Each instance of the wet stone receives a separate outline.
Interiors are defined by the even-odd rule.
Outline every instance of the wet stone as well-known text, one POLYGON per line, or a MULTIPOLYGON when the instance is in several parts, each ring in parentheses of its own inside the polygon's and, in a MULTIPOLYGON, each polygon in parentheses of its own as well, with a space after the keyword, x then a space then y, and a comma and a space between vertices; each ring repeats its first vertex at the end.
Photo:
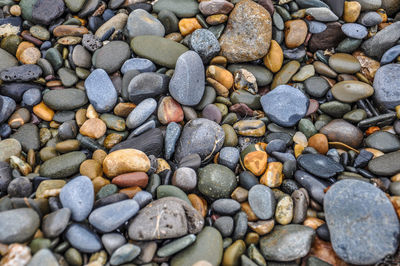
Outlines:
POLYGON ((326 156, 321 155, 317 154, 304 154, 298 158, 299 165, 312 174, 322 178, 328 178, 334 176, 339 173, 344 171, 343 166, 326 156))

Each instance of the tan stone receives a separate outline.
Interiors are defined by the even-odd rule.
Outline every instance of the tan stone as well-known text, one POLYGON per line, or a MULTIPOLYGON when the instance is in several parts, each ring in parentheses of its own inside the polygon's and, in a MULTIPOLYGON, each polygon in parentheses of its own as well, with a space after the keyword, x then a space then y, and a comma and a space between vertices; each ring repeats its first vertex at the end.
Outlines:
POLYGON ((106 128, 107 130, 105 123, 100 119, 96 118, 92 118, 87 120, 86 120, 82 126, 81 127, 79 132, 83 135, 86 136, 97 139, 101 137, 106 133, 106 128))
POLYGON ((103 162, 103 170, 105 174, 109 177, 113 177, 122 174, 126 173, 139 171, 143 172, 147 172, 150 168, 150 161, 146 155, 146 154, 141 151, 134 149, 123 149, 112 152, 106 156, 103 162))
POLYGON ((300 19, 296 19, 298 20, 290 20, 285 22, 285 42, 286 46, 290 49, 296 48, 303 44, 306 38, 308 32, 308 28, 306 23, 302 20, 300 19))
POLYGON ((91 159, 87 160, 85 160, 80 166, 80 174, 84 176, 88 176, 90 179, 94 179, 95 177, 102 176, 103 172, 103 170, 101 164, 95 160, 91 159))

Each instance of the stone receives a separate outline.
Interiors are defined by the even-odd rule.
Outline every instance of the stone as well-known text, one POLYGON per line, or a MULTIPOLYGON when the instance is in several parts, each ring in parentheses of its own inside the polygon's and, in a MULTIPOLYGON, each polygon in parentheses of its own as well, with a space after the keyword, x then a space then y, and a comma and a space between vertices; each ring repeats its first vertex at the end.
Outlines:
POLYGON ((18 140, 11 138, 9 139, 5 139, 1 141, 0 142, 0 162, 9 160, 11 156, 19 156, 22 150, 22 149, 21 145, 18 140))
POLYGON ((63 178, 68 177, 79 172, 79 168, 81 163, 86 160, 86 156, 83 152, 79 151, 74 151, 61 155, 57 156, 44 162, 41 166, 39 171, 40 175, 44 177, 57 178, 63 178))
POLYGON ((100 119, 96 118, 91 118, 87 120, 86 120, 80 128, 79 132, 83 135, 95 139, 101 138, 106 132, 107 128, 105 123, 100 119))
POLYGON ((132 78, 129 84, 127 92, 128 92, 128 97, 131 102, 138 104, 142 101, 147 98, 151 98, 156 97, 161 94, 164 94, 168 89, 169 78, 165 75, 157 73, 141 73, 132 78))
POLYGON ((39 131, 38 127, 36 125, 29 123, 23 125, 13 134, 9 137, 16 139, 21 144, 22 148, 23 151, 27 152, 31 149, 36 151, 40 148, 39 131))
POLYGON ((271 85, 271 88, 274 89, 278 86, 281 85, 287 84, 298 70, 299 70, 300 66, 300 64, 298 61, 294 60, 292 60, 284 65, 280 71, 276 74, 271 85))
POLYGON ((120 41, 112 41, 106 45, 96 51, 93 56, 93 60, 95 68, 100 68, 110 74, 115 72, 120 69, 124 62, 129 58, 131 53, 129 46, 126 42, 120 41))
MULTIPOLYGON (((189 47, 190 45, 191 50, 195 51, 201 58, 204 64, 206 64, 213 58, 218 55, 219 52, 221 48, 217 38, 215 36, 212 32, 206 29, 197 29, 192 34, 191 33, 189 47)), ((230 3, 224 0, 222 0, 225 2, 230 3)))
POLYGON ((199 8, 200 11, 203 15, 208 16, 218 14, 229 14, 234 7, 235 6, 231 3, 225 0, 211 0, 213 1, 201 2, 200 1, 199 8))
POLYGON ((133 244, 128 243, 124 245, 115 250, 110 258, 110 264, 113 265, 120 265, 131 261, 137 257, 140 253, 141 251, 140 247, 133 244))
POLYGON ((206 227, 197 235, 196 240, 192 245, 181 251, 173 256, 171 262, 171 266, 190 265, 197 265, 194 263, 201 261, 208 264, 205 265, 220 265, 222 260, 223 252, 223 240, 218 230, 212 227, 206 227))
POLYGON ((259 219, 264 220, 270 219, 274 215, 275 211, 276 203, 274 195, 272 191, 269 187, 262 185, 254 185, 249 191, 248 199, 250 206, 252 210, 259 219))
POLYGON ((308 31, 307 24, 302 20, 299 19, 295 20, 290 20, 285 22, 285 41, 286 47, 292 49, 298 47, 303 44, 306 38, 308 31))
POLYGON ((181 237, 189 233, 195 234, 201 231, 204 224, 204 220, 200 213, 190 205, 184 201, 175 197, 164 197, 166 198, 159 199, 149 204, 138 213, 132 221, 129 227, 128 232, 131 239, 140 241, 147 240, 165 239, 181 237))
POLYGON ((115 184, 120 187, 125 187, 138 186, 142 188, 146 187, 148 183, 148 176, 146 173, 142 172, 131 172, 133 173, 128 173, 120 175, 117 176, 112 179, 112 183, 115 184))
POLYGON ((260 239, 260 247, 262 255, 268 260, 278 261, 285 262, 294 260, 305 256, 309 252, 312 243, 315 236, 315 231, 311 228, 303 225, 289 224, 291 225, 280 226, 276 226, 273 231, 266 236, 260 239))
POLYGON ((224 237, 228 237, 232 235, 234 227, 234 221, 232 217, 228 216, 221 216, 214 222, 213 226, 218 229, 218 230, 222 235, 224 237))
MULTIPOLYGON (((278 72, 281 68, 283 63, 283 53, 282 49, 278 43, 274 40, 271 40, 271 42, 269 50, 267 54, 264 58, 264 64, 268 69, 274 73, 278 72)), ((257 81, 258 83, 258 80, 256 76, 257 81)))
POLYGON ((33 209, 27 208, 20 208, 18 209, 8 210, 0 212, 0 226, 5 230, 1 230, 0 235, 0 242, 4 244, 20 243, 24 242, 29 241, 39 227, 40 225, 40 220, 39 216, 33 209))
POLYGON ((185 236, 174 241, 160 248, 157 252, 157 256, 161 257, 165 257, 170 256, 184 249, 188 246, 192 244, 196 240, 196 236, 192 234, 185 236))
MULTIPOLYGON (((228 70, 232 73, 233 73, 240 69, 244 69, 250 72, 255 76, 256 80, 258 86, 265 86, 271 83, 273 78, 273 74, 266 68, 262 66, 247 64, 231 64, 228 66, 228 70)), ((271 44, 271 49, 273 49, 274 44, 271 44)), ((271 60, 275 60, 275 57, 271 58, 271 60)), ((273 43, 273 41, 270 42, 273 43)), ((283 57, 282 60, 283 62, 283 57)))
POLYGON ((221 126, 214 122, 210 120, 202 118, 198 118, 190 121, 184 126, 181 136, 177 144, 175 155, 175 160, 180 161, 186 156, 196 153, 200 155, 202 162, 206 162, 210 160, 214 154, 218 152, 221 149, 224 142, 225 134, 221 126))
POLYGON ((141 151, 134 149, 123 149, 114 151, 106 156, 103 162, 103 170, 105 174, 109 177, 113 177, 122 174, 130 172, 137 172, 135 171, 147 172, 150 168, 150 161, 146 155, 141 151))
MULTIPOLYGON (((110 30, 114 27, 114 32, 118 32, 119 30, 123 30, 126 24, 128 19, 128 15, 123 12, 122 12, 113 16, 109 19, 97 29, 95 33, 95 37, 101 39, 104 35, 109 34, 110 30)), ((96 7, 93 8, 96 9, 99 4, 99 2, 96 7)))
MULTIPOLYGON (((150 36, 144 35, 142 36, 138 36, 132 39, 131 43, 131 47, 135 54, 142 58, 146 58, 150 60, 156 64, 170 68, 175 68, 176 63, 179 57, 184 53, 188 51, 187 47, 181 44, 171 40, 157 36, 150 36)), ((172 0, 167 0, 163 1, 158 1, 157 4, 161 2, 170 1, 172 0)), ((184 0, 184 2, 190 2, 193 0, 184 0)))
POLYGON ((193 0, 160 0, 154 4, 153 9, 154 12, 159 13, 160 11, 165 9, 170 11, 176 14, 176 16, 180 18, 193 17, 199 12, 198 8, 198 4, 197 1, 193 0))
POLYGON ((199 55, 192 51, 188 51, 180 56, 177 61, 175 71, 173 75, 169 84, 169 91, 171 95, 175 100, 181 104, 191 106, 197 105, 200 101, 203 95, 205 86, 204 77, 204 67, 201 59, 199 55))
POLYGON ((67 208, 71 210, 71 216, 73 220, 79 222, 85 220, 93 208, 94 196, 93 184, 89 178, 85 176, 80 176, 75 178, 70 181, 61 189, 59 197, 60 197, 60 201, 64 208, 67 208))
POLYGON ((113 231, 119 227, 132 217, 139 211, 139 207, 138 203, 134 200, 129 199, 129 200, 120 201, 115 203, 110 204, 96 209, 91 213, 88 219, 90 224, 98 230, 102 232, 109 232, 113 231))
POLYGON ((332 69, 338 73, 353 74, 361 70, 361 66, 358 60, 353 56, 348 54, 342 53, 336 53, 329 58, 329 65, 332 69))
POLYGON ((41 249, 37 252, 34 255, 27 265, 28 266, 42 265, 45 266, 57 265, 58 263, 57 259, 55 257, 49 249, 45 248, 41 249))
POLYGON ((381 30, 375 35, 369 39, 362 43, 361 48, 368 56, 373 58, 380 59, 384 52, 396 44, 396 42, 400 37, 400 22, 396 22, 381 30), (378 45, 381 49, 374 49, 378 45))
POLYGON ((2 81, 10 82, 14 81, 21 82, 25 82, 37 79, 42 73, 42 69, 37 65, 33 65, 29 64, 27 65, 15 66, 7 68, 1 71, 0 77, 2 81))
POLYGON ((272 35, 272 23, 270 14, 261 6, 249 0, 238 2, 230 14, 226 28, 219 40, 221 47, 221 54, 227 58, 228 62, 233 63, 245 62, 255 60, 267 55, 272 35), (239 34, 242 38, 236 38, 239 34), (246 24, 242 22, 246 20, 246 24))
POLYGON ((59 236, 66 228, 70 220, 71 214, 71 210, 67 208, 63 208, 49 214, 43 218, 42 226, 42 230, 45 237, 50 238, 54 238, 59 236))
POLYGON ((302 187, 306 189, 311 198, 321 204, 323 203, 323 199, 325 195, 325 189, 327 188, 327 184, 319 179, 318 179, 312 175, 306 172, 301 170, 297 170, 294 175, 295 179, 302 187))
POLYGON ((154 63, 147 59, 141 58, 131 58, 133 59, 129 59, 122 65, 121 70, 122 74, 127 74, 125 73, 132 70, 136 70, 142 73, 145 72, 154 72, 156 69, 156 65, 155 67, 154 63))
POLYGON ((312 147, 317 150, 320 154, 325 154, 327 153, 329 148, 328 144, 328 140, 326 136, 324 134, 318 133, 308 139, 308 147, 312 147))
POLYGON ((373 264, 379 261, 388 255, 393 255, 396 251, 398 246, 399 224, 398 218, 390 201, 386 196, 384 192, 370 184, 357 180, 349 179, 337 182, 329 189, 325 197, 324 204, 325 215, 331 238, 332 245, 337 255, 347 263, 362 265, 373 264))
POLYGON ((345 34, 342 32, 341 28, 341 24, 337 22, 331 22, 326 24, 327 27, 326 30, 317 34, 313 34, 308 44, 309 48, 312 52, 316 52, 318 50, 322 50, 329 49, 335 47, 337 47, 340 42, 345 38, 345 34))
POLYGON ((116 233, 109 233, 107 234, 103 234, 102 238, 101 239, 104 247, 109 254, 111 254, 117 249, 126 243, 126 241, 125 237, 120 234, 116 233))
MULTIPOLYGON (((32 191, 32 185, 30 181, 30 180, 25 177, 17 177, 12 180, 9 184, 7 190, 8 195, 13 198, 21 198, 28 197, 31 195, 32 191)), ((14 155, 10 160, 11 165, 12 165, 15 158, 14 159, 14 155)))
POLYGON ((314 76, 315 77, 311 77, 304 81, 304 84, 306 92, 310 95, 317 98, 320 98, 326 95, 326 94, 330 88, 329 84, 325 79, 320 77, 314 76))
POLYGON ((394 110, 395 107, 400 104, 400 93, 398 93, 398 85, 400 81, 399 75, 400 71, 400 64, 388 64, 379 68, 375 75, 373 86, 375 92, 373 97, 375 101, 381 109, 387 109, 394 110))
POLYGON ((334 142, 341 142, 348 145, 352 147, 359 147, 363 139, 363 134, 360 129, 342 119, 335 119, 330 122, 326 125, 320 129, 320 133, 326 135, 329 141, 334 142))
POLYGON ((63 89, 61 90, 52 90, 44 94, 43 99, 44 103, 50 108, 57 111, 62 111, 73 110, 83 106, 88 102, 88 99, 85 92, 81 90, 77 89, 63 89))
POLYGON ((71 245, 73 247, 84 253, 93 253, 99 251, 102 247, 101 241, 97 235, 85 226, 77 223, 73 223, 66 229, 65 237, 71 245))
POLYGON ((13 67, 18 65, 18 62, 14 56, 5 50, 0 48, 0 72, 8 68, 13 67))
POLYGON ((311 8, 307 8, 306 10, 306 14, 312 16, 315 20, 324 22, 328 22, 337 21, 338 19, 338 18, 329 8, 325 7, 313 7, 311 8))
POLYGON ((146 11, 142 9, 137 9, 132 11, 129 15, 126 27, 129 37, 131 38, 142 35, 153 35, 163 37, 165 33, 164 27, 158 19, 154 17, 146 11))
POLYGON ((174 173, 172 179, 172 184, 177 187, 187 192, 192 190, 196 188, 197 182, 197 175, 195 171, 191 168, 187 167, 179 167, 174 173))
POLYGON ((138 127, 144 123, 156 109, 157 107, 157 102, 152 98, 148 98, 144 100, 138 105, 136 107, 129 115, 126 120, 126 124, 128 128, 133 129, 134 129, 138 127))
POLYGON ((102 69, 97 69, 90 73, 90 74, 86 79, 84 84, 88 99, 91 104, 92 104, 96 111, 102 113, 111 111, 114 107, 117 101, 117 93, 115 88, 111 80, 106 72, 102 69), (104 97, 105 94, 108 97, 104 97))
POLYGON ((342 25, 342 30, 345 35, 350 38, 359 39, 364 39, 368 34, 367 28, 365 26, 355 23, 347 23, 342 25))
POLYGON ((342 81, 337 83, 332 87, 331 91, 334 97, 338 100, 342 102, 348 103, 352 103, 369 97, 374 94, 374 88, 368 84, 360 81, 348 80, 350 81, 342 81))
POLYGON ((345 171, 342 165, 336 162, 332 159, 326 156, 318 154, 305 154, 298 157, 298 162, 301 167, 312 174, 322 178, 327 178, 332 177, 339 173, 345 171))
POLYGON ((370 135, 365 139, 365 143, 367 147, 373 148, 381 151, 385 153, 396 151, 400 149, 400 141, 397 136, 388 132, 381 131, 377 131, 370 135))
POLYGON ((198 182, 198 188, 201 193, 207 197, 213 199, 228 198, 237 185, 235 174, 230 169, 225 166, 214 164, 211 164, 199 169, 198 173, 199 177, 198 182))
POLYGON ((60 0, 55 1, 43 0, 23 0, 20 4, 21 9, 23 18, 32 21, 32 22, 44 25, 48 25, 57 18, 61 16, 64 12, 65 8, 64 1, 60 0))
POLYGON ((275 123, 281 126, 290 127, 296 124, 300 119, 304 117, 308 109, 309 101, 305 95, 299 90, 295 88, 288 85, 280 85, 273 90, 262 97, 261 98, 261 103, 264 111, 269 118, 275 123))
POLYGON ((373 173, 377 175, 386 176, 391 176, 397 174, 400 170, 399 164, 400 160, 400 154, 399 150, 394 152, 388 153, 370 160, 368 164, 368 169, 373 173))

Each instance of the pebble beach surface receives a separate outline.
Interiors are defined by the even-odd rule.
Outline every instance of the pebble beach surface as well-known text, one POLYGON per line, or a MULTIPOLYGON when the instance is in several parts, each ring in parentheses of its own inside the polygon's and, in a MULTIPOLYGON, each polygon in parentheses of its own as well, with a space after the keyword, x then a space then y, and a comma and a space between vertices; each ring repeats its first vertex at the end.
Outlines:
POLYGON ((400 207, 400 0, 102 0, 0 0, 0 265, 15 266, 145 265, 150 266, 308 266, 399 265, 400 207))

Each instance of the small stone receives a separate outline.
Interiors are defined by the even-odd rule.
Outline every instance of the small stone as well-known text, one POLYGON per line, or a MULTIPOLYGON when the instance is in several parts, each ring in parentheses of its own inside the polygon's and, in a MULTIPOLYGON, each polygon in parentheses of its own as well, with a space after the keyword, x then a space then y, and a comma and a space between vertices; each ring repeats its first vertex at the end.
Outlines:
POLYGON ((44 103, 49 107, 54 110, 59 111, 73 110, 83 106, 88 102, 88 100, 85 92, 81 90, 75 89, 63 89, 61 90, 52 90, 44 94, 43 99, 44 103))
POLYGON ((133 149, 123 149, 112 152, 106 156, 103 162, 103 170, 105 174, 109 177, 113 177, 124 173, 140 171, 141 172, 147 172, 150 168, 150 161, 146 155, 141 151, 133 149))
POLYGON ((120 41, 113 41, 108 43, 108 44, 97 50, 93 57, 94 67, 102 69, 108 73, 113 73, 120 69, 123 64, 130 56, 130 51, 129 46, 126 42, 120 41))
POLYGON ((39 66, 35 65, 22 65, 20 66, 10 67, 5 69, 1 71, 0 78, 4 81, 9 82, 16 81, 21 82, 25 82, 37 79, 42 74, 42 70, 39 66))
POLYGON ((40 225, 40 220, 39 216, 33 209, 27 208, 19 208, 17 209, 9 210, 0 212, 0 227, 5 229, 0 231, 0 242, 6 244, 10 244, 18 242, 20 243, 24 242, 29 241, 39 227, 40 225))
POLYGON ((373 173, 377 175, 387 176, 391 176, 397 174, 400 170, 399 164, 400 160, 400 152, 396 151, 397 152, 392 152, 375 158, 368 162, 368 169, 373 173))
POLYGON ((297 19, 299 20, 290 20, 285 22, 285 43, 287 47, 288 48, 292 49, 298 47, 304 43, 308 31, 307 26, 307 25, 303 20, 297 19))
POLYGON ((114 251, 110 259, 110 264, 113 265, 120 265, 131 261, 137 257, 140 253, 141 251, 140 247, 137 246, 132 244, 127 243, 114 251))
POLYGON ((42 223, 42 230, 44 234, 47 238, 54 238, 58 236, 64 231, 68 224, 70 219, 71 214, 71 210, 67 208, 62 208, 45 216, 42 223))
POLYGON ((248 197, 250 206, 252 210, 256 215, 260 219, 265 220, 270 219, 274 215, 276 203, 272 190, 266 186, 262 185, 254 185, 249 191, 249 195, 248 197))
POLYGON ((298 162, 301 167, 312 174, 322 178, 327 178, 332 177, 339 173, 345 171, 342 165, 336 162, 332 159, 326 156, 318 154, 305 154, 298 157, 298 162))
POLYGON ((113 84, 107 73, 101 69, 96 69, 88 76, 84 83, 88 99, 95 109, 98 112, 102 113, 111 111, 114 107, 117 101, 117 93, 113 84), (104 97, 105 94, 108 97, 104 97))
POLYGON ((82 252, 87 253, 93 253, 99 251, 102 247, 101 242, 97 235, 84 225, 73 223, 67 229, 65 235, 67 241, 75 248, 82 252))
POLYGON ((1 141, 0 142, 0 161, 7 161, 9 160, 11 156, 19 156, 22 150, 21 144, 15 139, 11 138, 9 139, 5 139, 1 141))
POLYGON ((313 7, 311 8, 307 8, 306 10, 306 14, 311 16, 316 20, 324 22, 328 22, 337 21, 338 19, 338 18, 329 8, 323 7, 313 7))
POLYGON ((353 74, 361 70, 361 66, 358 60, 353 56, 348 54, 342 53, 336 53, 329 58, 329 66, 338 73, 353 74))
POLYGON ((154 17, 146 11, 142 9, 134 9, 129 15, 126 27, 130 38, 142 35, 152 35, 159 36, 163 37, 165 33, 164 27, 158 19, 154 17))
POLYGON ((237 182, 234 173, 228 168, 224 166, 215 164, 209 164, 203 168, 199 169, 199 175, 198 188, 201 193, 206 196, 212 199, 228 198, 237 185, 237 182))
POLYGON ((379 59, 383 54, 388 49, 395 45, 396 41, 400 38, 400 22, 396 22, 381 30, 375 35, 369 39, 364 42, 361 46, 362 49, 368 56, 379 59), (381 49, 374 49, 378 44, 381 49))
POLYGON ((349 123, 341 119, 335 119, 328 123, 327 125, 320 129, 320 133, 326 135, 329 141, 334 142, 342 142, 350 146, 354 147, 358 147, 361 143, 363 139, 363 135, 360 129, 349 123))
POLYGON ((163 98, 159 104, 157 114, 158 119, 161 123, 165 125, 171 123, 171 122, 175 122, 179 123, 179 122, 183 121, 184 115, 182 108, 172 97, 168 96, 167 96, 163 98))
MULTIPOLYGON (((210 31, 206 29, 197 29, 191 34, 190 41, 190 46, 191 50, 195 51, 201 58, 203 62, 203 63, 207 64, 211 59, 218 55, 218 54, 220 50, 220 45, 217 39, 214 34, 210 31)), ((230 3, 224 0, 222 1, 226 2, 230 4, 230 3)))
POLYGON ((136 70, 143 73, 144 72, 152 72, 156 70, 156 65, 155 67, 154 63, 147 59, 141 58, 133 58, 126 61, 125 62, 122 66, 121 69, 121 71, 125 76, 126 72, 133 70, 136 70))
POLYGON ((361 6, 359 2, 355 1, 345 1, 344 4, 344 12, 343 17, 344 21, 348 23, 352 23, 356 21, 358 18, 360 14, 361 10, 361 6))
POLYGON ((41 249, 37 252, 35 254, 32 258, 27 265, 28 266, 41 265, 48 266, 53 265, 57 265, 58 263, 57 259, 55 257, 49 249, 45 248, 41 249))
POLYGON ((343 102, 350 103, 367 98, 373 94, 374 94, 374 88, 366 83, 358 81, 342 81, 338 83, 337 83, 333 86, 331 90, 334 97, 339 100, 343 102))
POLYGON ((195 171, 191 168, 187 167, 180 167, 175 171, 173 176, 172 179, 172 184, 177 187, 187 192, 192 190, 196 188, 197 182, 197 175, 195 171))
POLYGON ((149 98, 145 100, 144 100, 138 105, 136 107, 129 115, 126 120, 126 124, 128 128, 134 129, 138 127, 144 123, 156 109, 157 107, 157 103, 153 98, 149 98))
POLYGON ((107 130, 105 123, 100 119, 96 118, 93 118, 86 120, 82 126, 81 127, 79 131, 82 135, 87 136, 91 138, 97 139, 101 137, 106 133, 106 128, 107 130))
POLYGON ((379 68, 375 75, 373 86, 375 91, 373 96, 379 107, 383 109, 389 109, 393 110, 396 106, 400 104, 400 94, 397 89, 397 85, 400 81, 399 75, 400 71, 400 64, 388 64, 379 68))
POLYGON ((40 146, 39 133, 38 127, 33 124, 29 123, 22 126, 13 134, 9 137, 16 139, 21 144, 23 151, 27 152, 31 149, 34 150, 38 150, 40 146))
POLYGON ((157 252, 157 256, 161 257, 165 257, 170 256, 184 249, 190 245, 196 240, 196 236, 192 234, 188 234, 190 235, 185 236, 174 241, 160 248, 157 252))
POLYGON ((347 37, 357 39, 361 39, 365 38, 368 34, 367 28, 365 26, 355 23, 347 23, 342 25, 342 30, 347 37))

